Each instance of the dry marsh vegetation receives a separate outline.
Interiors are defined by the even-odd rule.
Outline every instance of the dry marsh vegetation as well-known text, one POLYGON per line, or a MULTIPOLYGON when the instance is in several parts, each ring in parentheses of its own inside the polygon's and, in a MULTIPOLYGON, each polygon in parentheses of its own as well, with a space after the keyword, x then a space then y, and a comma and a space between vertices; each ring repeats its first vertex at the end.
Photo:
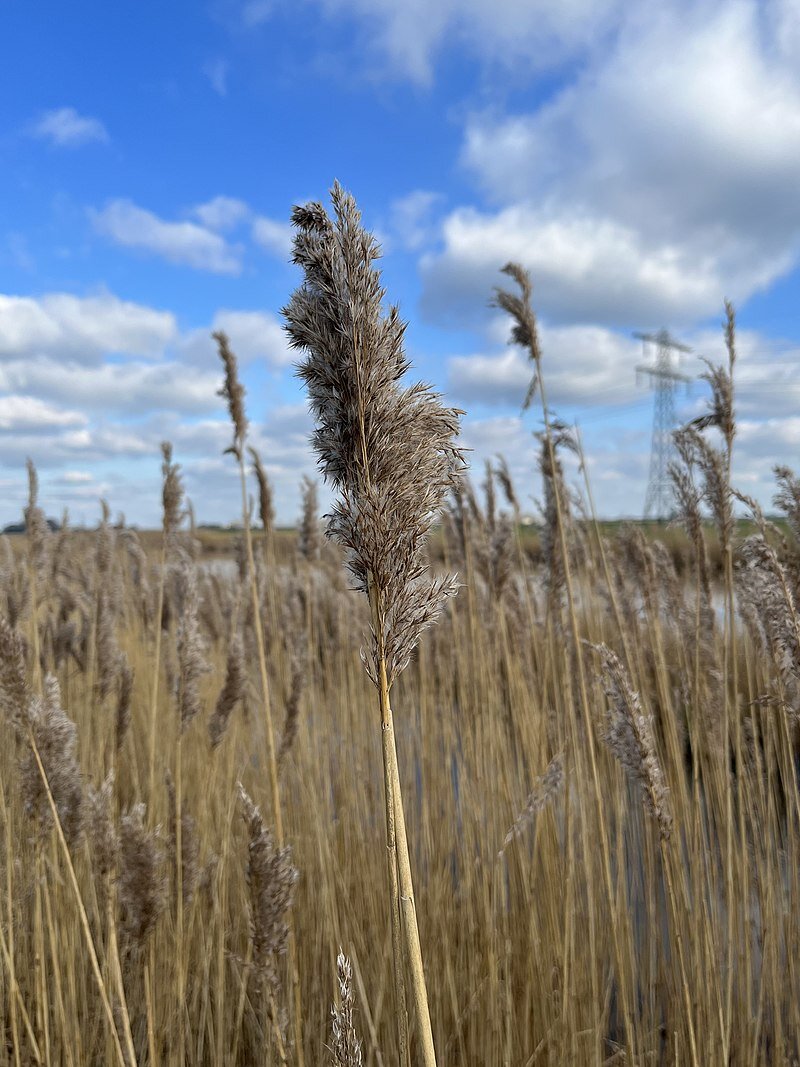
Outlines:
POLYGON ((578 495, 563 475, 565 449, 583 459, 580 441, 546 404, 547 356, 539 346, 529 278, 516 264, 494 297, 532 361, 527 406, 541 405, 537 447, 543 519, 535 558, 525 544, 516 489, 504 464, 488 465, 479 488, 464 476, 457 413, 423 385, 407 385, 402 320, 384 301, 373 244, 350 197, 336 185, 331 215, 318 203, 294 210, 295 258, 304 278, 284 311, 315 418, 319 469, 338 495, 323 539, 314 482, 305 481, 298 537, 276 532, 266 460, 248 447, 246 401, 228 339, 217 334, 232 430, 230 469, 242 488, 242 529, 230 573, 205 565, 171 446, 163 448, 163 531, 147 545, 104 512, 95 534, 47 528, 31 463, 24 547, 0 544, 0 692, 4 743, 0 752, 0 1065, 376 1065, 797 1064, 800 1060, 800 803, 797 726, 800 715, 800 484, 788 468, 776 469, 778 527, 730 484, 735 432, 735 318, 726 307, 727 365, 709 368, 710 411, 680 431, 673 480, 686 539, 680 575, 669 547, 632 526, 611 530, 595 522, 589 484, 578 495), (746 537, 734 520, 734 504, 750 518, 746 537), (433 566, 425 543, 436 524, 433 566))

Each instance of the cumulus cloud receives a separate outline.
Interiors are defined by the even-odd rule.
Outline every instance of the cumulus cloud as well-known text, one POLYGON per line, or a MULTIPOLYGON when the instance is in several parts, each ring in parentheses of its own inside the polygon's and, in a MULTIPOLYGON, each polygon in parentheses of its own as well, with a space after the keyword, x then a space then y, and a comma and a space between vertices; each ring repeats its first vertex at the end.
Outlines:
POLYGON ((226 232, 232 229, 250 217, 251 212, 249 207, 243 200, 221 195, 193 208, 192 213, 204 227, 216 231, 226 232))
POLYGON ((262 216, 254 219, 252 226, 252 236, 254 241, 266 251, 276 256, 287 259, 290 253, 292 244, 292 230, 290 225, 262 216))
POLYGON ((221 309, 215 313, 211 325, 207 328, 192 330, 182 338, 178 347, 183 360, 195 366, 219 366, 217 347, 211 336, 212 332, 223 331, 228 335, 231 345, 239 360, 243 363, 264 360, 274 371, 291 366, 297 356, 289 349, 286 335, 280 320, 269 312, 221 309))
POLYGON ((58 147, 79 147, 92 142, 107 143, 109 139, 107 130, 99 119, 79 114, 74 107, 65 107, 44 112, 31 127, 31 135, 39 139, 45 140, 58 147))
MULTIPOLYGON (((640 343, 631 338, 596 326, 572 326, 568 327, 540 327, 540 333, 549 403, 591 406, 628 403, 636 397, 634 368, 641 355, 640 343)), ((520 409, 532 376, 532 365, 525 352, 515 346, 493 353, 449 357, 448 362, 448 390, 466 404, 503 406, 520 409)))
POLYGON ((167 221, 125 199, 110 200, 102 209, 90 212, 96 230, 116 243, 125 247, 139 249, 163 258, 169 262, 215 273, 238 275, 241 271, 241 249, 228 244, 222 236, 207 227, 191 221, 167 221))
POLYGON ((30 431, 46 432, 75 426, 85 427, 88 420, 83 413, 76 411, 69 411, 49 404, 37 397, 28 395, 8 395, 0 397, 0 431, 12 433, 30 431))
POLYGON ((707 234, 720 226, 783 240, 786 225, 800 230, 800 212, 791 193, 800 178, 800 80, 793 65, 776 62, 775 42, 763 38, 757 5, 746 0, 687 9, 677 2, 628 20, 613 51, 597 57, 580 75, 535 112, 493 121, 485 116, 474 116, 466 130, 464 159, 491 195, 508 200, 555 198, 561 204, 586 205, 662 240, 697 226, 707 234))
POLYGON ((40 297, 34 297, 0 294, 0 360, 40 353, 72 357, 81 362, 93 362, 107 354, 123 354, 151 358, 161 355, 165 348, 177 335, 177 325, 173 313, 122 300, 108 292, 84 298, 65 293, 50 293, 40 297))
POLYGON ((420 309, 428 319, 449 324, 474 323, 485 317, 487 301, 496 285, 507 282, 498 271, 509 259, 521 262, 533 274, 535 307, 545 317, 562 322, 589 322, 625 326, 691 322, 720 308, 724 293, 736 299, 762 287, 788 267, 791 260, 785 251, 757 262, 738 255, 743 246, 729 236, 722 236, 713 250, 695 248, 695 242, 651 243, 636 228, 608 219, 575 212, 560 214, 551 210, 520 203, 492 213, 464 207, 449 214, 443 226, 444 251, 424 254, 420 262, 423 290, 420 309), (727 243, 730 250, 726 265, 720 262, 720 253, 727 243))
POLYGON ((0 365, 0 388, 30 392, 39 397, 79 405, 83 411, 104 412, 117 412, 130 418, 160 408, 192 414, 220 406, 215 394, 219 386, 219 375, 188 368, 186 364, 173 361, 154 364, 135 361, 107 362, 99 366, 86 366, 70 361, 41 358, 32 360, 17 360, 0 365))
MULTIPOLYGON (((800 82, 796 65, 784 59, 793 49, 783 22, 768 21, 753 0, 689 6, 675 0, 654 12, 630 8, 612 47, 593 53, 575 77, 532 112, 513 115, 477 114, 467 122, 462 161, 498 208, 492 212, 458 209, 444 222, 442 252, 423 259, 424 306, 430 315, 459 314, 488 286, 489 271, 511 256, 531 267, 542 311, 565 321, 686 324, 716 311, 725 295, 739 300, 763 289, 794 266, 800 253, 800 206, 795 192, 800 182, 800 82)), ((775 0, 766 8, 774 14, 779 5, 775 0)))

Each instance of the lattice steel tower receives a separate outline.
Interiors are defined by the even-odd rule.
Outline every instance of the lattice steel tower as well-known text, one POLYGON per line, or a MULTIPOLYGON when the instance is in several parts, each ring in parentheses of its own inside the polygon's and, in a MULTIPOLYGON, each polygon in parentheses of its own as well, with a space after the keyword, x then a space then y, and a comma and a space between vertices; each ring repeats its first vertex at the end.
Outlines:
POLYGON ((690 382, 689 378, 676 369, 673 353, 677 353, 677 360, 683 353, 689 353, 692 349, 672 339, 665 328, 654 334, 637 333, 633 335, 642 340, 646 359, 648 344, 656 346, 655 363, 642 363, 636 367, 637 376, 646 375, 655 389, 653 426, 649 477, 644 508, 644 518, 666 519, 670 517, 673 509, 673 494, 668 472, 668 466, 674 450, 672 432, 676 424, 674 398, 676 386, 680 382, 690 382))

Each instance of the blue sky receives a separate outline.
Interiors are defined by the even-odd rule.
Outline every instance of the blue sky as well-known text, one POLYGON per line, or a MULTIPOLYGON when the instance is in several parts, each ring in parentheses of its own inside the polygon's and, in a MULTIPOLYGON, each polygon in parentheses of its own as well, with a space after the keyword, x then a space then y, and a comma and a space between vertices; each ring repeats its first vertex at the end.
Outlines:
MULTIPOLYGON (((166 6, 5 2, 0 134, 0 523, 17 519, 24 501, 26 455, 39 467, 42 500, 51 515, 68 507, 75 522, 95 523, 101 496, 134 523, 159 522, 160 441, 171 439, 200 522, 235 519, 237 486, 225 449, 229 435, 211 329, 226 328, 241 361, 253 438, 275 483, 279 521, 296 519, 300 476, 315 469, 306 441, 310 422, 281 329, 280 310, 299 278, 289 259, 291 205, 325 197, 335 178, 351 190, 384 247, 384 282, 410 324, 406 339, 415 370, 466 411, 464 437, 476 464, 502 451, 530 503, 539 493, 534 451, 535 413, 519 414, 529 374, 523 355, 506 346, 507 324, 488 303, 503 262, 516 258, 532 271, 551 407, 581 428, 598 510, 608 516, 640 514, 647 480, 652 398, 634 375, 643 352, 631 332, 668 327, 699 354, 721 359, 723 298, 735 300, 739 318, 737 481, 767 505, 776 461, 800 467, 800 8, 798 0, 634 4, 611 0, 407 0, 220 0, 166 6)), ((699 382, 676 397, 681 417, 702 409, 706 388, 699 382)), ((703 369, 694 355, 681 368, 691 376, 703 369)))

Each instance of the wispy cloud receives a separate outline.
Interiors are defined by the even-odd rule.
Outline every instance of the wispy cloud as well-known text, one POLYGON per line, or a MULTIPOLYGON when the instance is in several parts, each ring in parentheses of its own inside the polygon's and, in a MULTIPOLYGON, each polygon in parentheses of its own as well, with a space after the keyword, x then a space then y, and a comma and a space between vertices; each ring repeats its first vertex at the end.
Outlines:
POLYGON ((253 28, 260 25, 268 20, 272 15, 274 8, 274 4, 273 0, 248 0, 244 4, 241 11, 241 16, 242 24, 247 28, 253 28))
POLYGON ((238 275, 241 271, 241 249, 228 244, 224 238, 206 227, 190 221, 167 221, 125 199, 110 201, 102 210, 90 212, 97 231, 120 245, 149 252, 172 263, 215 273, 238 275))
POLYGON ((78 147, 94 142, 105 143, 109 142, 109 135, 104 125, 99 119, 79 114, 74 107, 64 107, 43 113, 31 127, 31 135, 59 147, 78 147))
POLYGON ((217 58, 206 63, 203 67, 203 73, 207 78, 212 88, 219 96, 223 97, 227 96, 228 88, 228 79, 229 65, 227 61, 221 58, 217 58))

